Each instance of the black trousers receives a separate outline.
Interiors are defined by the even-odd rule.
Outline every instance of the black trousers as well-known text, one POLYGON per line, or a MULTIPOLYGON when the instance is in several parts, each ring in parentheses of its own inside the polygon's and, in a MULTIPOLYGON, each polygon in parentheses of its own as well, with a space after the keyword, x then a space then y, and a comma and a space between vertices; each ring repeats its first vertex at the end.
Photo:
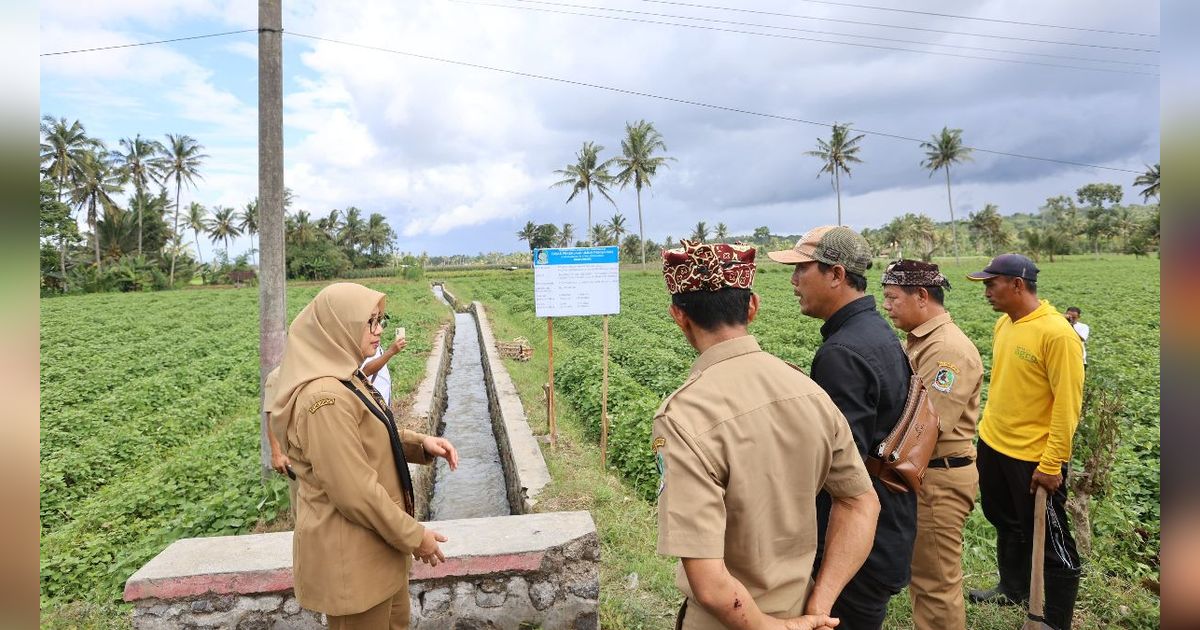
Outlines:
MULTIPOLYGON (((1000 577, 1000 590, 1011 599, 1024 602, 1029 598, 1035 495, 1030 493, 1030 481, 1039 463, 1014 459, 999 452, 979 440, 977 463, 982 511, 997 532, 997 561, 1000 577)), ((1046 585, 1045 604, 1047 621, 1059 629, 1069 628, 1081 569, 1080 561, 1066 513, 1068 466, 1062 466, 1063 484, 1047 499, 1044 577, 1046 585)))
POLYGON ((830 615, 841 620, 837 630, 880 630, 886 617, 888 602, 900 590, 891 588, 874 579, 866 571, 859 571, 847 584, 840 594, 832 607, 830 615))

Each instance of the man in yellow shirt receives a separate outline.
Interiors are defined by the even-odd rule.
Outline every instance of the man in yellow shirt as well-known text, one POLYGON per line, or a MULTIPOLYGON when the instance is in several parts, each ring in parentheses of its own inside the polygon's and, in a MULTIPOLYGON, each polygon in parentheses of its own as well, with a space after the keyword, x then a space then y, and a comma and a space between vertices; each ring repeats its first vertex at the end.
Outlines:
POLYGON ((1069 630, 1079 582, 1080 562, 1064 508, 1067 497, 1066 479, 1074 434, 1080 418, 1083 383, 1082 343, 1072 327, 1047 300, 1039 300, 1036 292, 1038 269, 1031 260, 1018 254, 1004 254, 993 259, 983 271, 967 275, 969 279, 985 283, 985 296, 995 311, 1003 313, 995 324, 989 394, 980 424, 977 464, 983 513, 997 530, 997 558, 1000 580, 996 589, 969 592, 970 599, 1011 605, 1028 599, 1033 525, 1033 495, 1039 485, 1047 491, 1045 570, 1045 622, 1058 630, 1069 630))

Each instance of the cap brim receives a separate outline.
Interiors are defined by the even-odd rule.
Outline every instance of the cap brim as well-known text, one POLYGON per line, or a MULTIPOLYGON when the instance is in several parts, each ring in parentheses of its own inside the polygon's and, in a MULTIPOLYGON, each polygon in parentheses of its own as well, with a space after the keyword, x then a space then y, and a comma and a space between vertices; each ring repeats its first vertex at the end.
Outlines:
POLYGON ((996 277, 1001 274, 996 274, 984 271, 976 272, 965 275, 967 279, 973 281, 983 281, 991 278, 996 277))
POLYGON ((766 253, 770 259, 776 262, 786 264, 797 264, 816 260, 810 256, 798 252, 794 249, 780 250, 766 253))

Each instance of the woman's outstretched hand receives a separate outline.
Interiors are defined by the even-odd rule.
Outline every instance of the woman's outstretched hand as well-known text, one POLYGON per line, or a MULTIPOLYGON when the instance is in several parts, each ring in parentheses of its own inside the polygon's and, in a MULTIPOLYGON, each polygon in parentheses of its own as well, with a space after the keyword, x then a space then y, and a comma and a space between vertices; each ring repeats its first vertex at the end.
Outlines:
POLYGON ((426 436, 422 443, 425 452, 432 456, 445 458, 451 470, 456 470, 458 463, 458 455, 456 449, 450 441, 442 437, 430 436, 426 436))

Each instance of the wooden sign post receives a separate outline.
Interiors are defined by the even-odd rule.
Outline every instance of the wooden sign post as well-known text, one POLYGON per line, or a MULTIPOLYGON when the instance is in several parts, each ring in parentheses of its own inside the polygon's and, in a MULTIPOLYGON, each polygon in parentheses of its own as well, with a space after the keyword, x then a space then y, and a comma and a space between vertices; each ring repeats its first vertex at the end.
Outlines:
POLYGON ((547 408, 549 438, 552 445, 556 444, 557 435, 554 382, 553 343, 553 317, 604 315, 604 378, 602 399, 601 436, 602 466, 606 457, 608 423, 607 412, 607 393, 608 315, 619 313, 620 303, 619 276, 619 254, 617 246, 602 247, 537 249, 533 251, 535 315, 547 318, 548 371, 547 408))
POLYGON ((607 437, 609 428, 607 412, 608 378, 608 342, 609 338, 608 331, 608 315, 603 315, 603 363, 601 424, 602 422, 601 441, 601 466, 602 470, 606 468, 607 437))
POLYGON ((554 399, 554 369, 553 346, 553 317, 547 317, 548 335, 548 379, 549 385, 547 389, 547 394, 548 406, 547 417, 549 437, 551 446, 556 446, 556 439, 557 435, 554 399))

